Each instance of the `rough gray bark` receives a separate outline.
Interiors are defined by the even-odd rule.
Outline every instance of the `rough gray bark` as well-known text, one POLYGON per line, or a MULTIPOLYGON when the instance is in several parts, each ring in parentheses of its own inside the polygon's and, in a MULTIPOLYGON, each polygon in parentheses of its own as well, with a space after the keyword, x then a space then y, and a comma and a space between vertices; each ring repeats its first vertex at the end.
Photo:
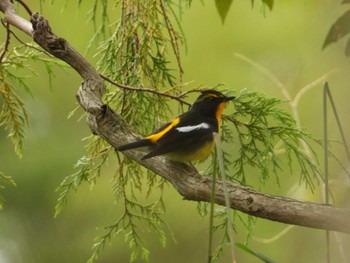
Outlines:
MULTIPOLYGON (((139 136, 133 132, 118 114, 113 111, 101 101, 101 96, 106 88, 99 74, 67 41, 53 34, 46 20, 38 14, 33 14, 31 20, 32 24, 16 15, 13 6, 9 0, 0 0, 0 9, 5 15, 6 20, 12 25, 32 36, 35 41, 49 53, 69 64, 79 73, 83 80, 77 94, 77 98, 81 106, 88 113, 87 122, 93 133, 102 137, 113 147, 132 141, 139 136)), ((229 181, 227 184, 231 209, 232 208, 254 216, 284 223, 298 225, 313 228, 333 230, 350 234, 350 209, 302 201, 260 193, 252 189, 229 181)), ((143 154, 137 150, 132 150, 125 153, 129 157, 169 181, 185 199, 197 201, 210 201, 212 181, 211 177, 200 175, 196 169, 190 166, 173 162, 162 156, 140 161, 143 154)), ((216 184, 216 204, 225 205, 223 183, 219 180, 216 184)))

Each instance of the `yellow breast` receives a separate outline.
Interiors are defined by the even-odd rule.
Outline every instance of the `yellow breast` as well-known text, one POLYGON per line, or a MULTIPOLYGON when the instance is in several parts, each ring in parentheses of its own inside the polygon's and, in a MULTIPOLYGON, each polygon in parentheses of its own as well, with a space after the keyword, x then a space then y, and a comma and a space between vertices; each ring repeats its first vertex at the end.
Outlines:
POLYGON ((166 155, 168 155, 170 159, 177 161, 184 162, 189 162, 198 161, 203 159, 207 157, 208 155, 212 150, 214 145, 214 141, 212 141, 204 144, 200 149, 196 149, 195 151, 191 151, 190 149, 185 149, 185 151, 181 152, 173 152, 166 155))

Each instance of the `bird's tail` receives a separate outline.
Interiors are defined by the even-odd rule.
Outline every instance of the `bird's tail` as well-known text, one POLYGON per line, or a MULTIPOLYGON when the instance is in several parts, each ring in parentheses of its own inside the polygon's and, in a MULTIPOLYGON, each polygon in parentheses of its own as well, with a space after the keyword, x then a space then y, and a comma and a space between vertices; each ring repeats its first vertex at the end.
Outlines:
POLYGON ((154 145, 153 144, 150 140, 146 139, 142 139, 131 143, 130 143, 119 146, 116 149, 119 151, 123 151, 131 149, 143 147, 148 146, 154 145))

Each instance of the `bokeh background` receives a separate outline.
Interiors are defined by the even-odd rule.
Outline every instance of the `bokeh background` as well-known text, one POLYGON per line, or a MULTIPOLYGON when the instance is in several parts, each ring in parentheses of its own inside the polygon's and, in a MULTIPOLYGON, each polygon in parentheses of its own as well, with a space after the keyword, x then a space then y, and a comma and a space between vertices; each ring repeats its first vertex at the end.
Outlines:
MULTIPOLYGON (((19 159, 15 154, 4 130, 0 129, 0 170, 16 179, 17 187, 7 186, 2 192, 6 204, 0 214, 0 263, 85 262, 90 256, 94 238, 103 232, 101 228, 114 222, 118 215, 118 207, 115 203, 110 183, 111 178, 107 169, 94 188, 84 184, 76 194, 71 195, 67 206, 58 217, 54 219, 54 207, 58 194, 54 191, 64 177, 74 172, 73 165, 85 152, 83 139, 91 133, 83 120, 78 121, 80 110, 73 118, 67 119, 68 113, 76 107, 75 95, 81 80, 72 70, 56 69, 51 90, 48 84, 48 78, 43 65, 37 62, 29 65, 39 72, 38 76, 27 79, 34 97, 20 90, 31 113, 23 158, 19 159)), ((284 98, 272 80, 234 54, 241 54, 262 65, 276 76, 286 86, 292 98, 304 87, 332 71, 328 79, 347 138, 350 131, 348 117, 350 113, 349 102, 350 60, 344 56, 345 38, 322 51, 321 48, 330 26, 347 10, 348 5, 341 5, 341 0, 305 1, 276 1, 272 13, 257 0, 253 9, 249 0, 233 2, 224 25, 221 21, 213 1, 193 1, 190 8, 185 8, 180 19, 187 43, 187 49, 182 48, 182 61, 185 72, 184 81, 194 81, 193 86, 203 84, 211 87, 223 82, 230 90, 238 92, 243 88, 261 92, 270 97, 284 98)), ((144 235, 151 252, 150 262, 186 263, 206 262, 208 231, 208 218, 202 218, 197 214, 195 202, 185 201, 172 187, 167 186, 165 198, 167 209, 165 217, 173 231, 176 242, 171 239, 163 249, 155 234, 145 229, 144 235)), ((326 246, 324 231, 293 227, 289 232, 272 242, 263 243, 253 239, 248 245, 277 262, 287 263, 302 262, 325 262, 326 246)), ((87 21, 87 13, 93 1, 84 1, 78 10, 74 1, 68 1, 67 7, 63 10, 63 1, 55 1, 52 6, 47 0, 40 11, 48 19, 55 33, 67 39, 78 51, 85 53, 87 44, 95 31, 87 21)), ((316 138, 322 138, 323 113, 322 96, 322 85, 318 85, 303 96, 298 109, 302 126, 316 138)), ((262 187, 264 192, 321 202, 319 190, 313 195, 302 186, 298 185, 298 175, 293 175, 287 170, 281 181, 281 187, 277 187, 274 181, 262 187)), ((100 262, 128 262, 130 250, 120 235, 101 253, 100 262)), ((283 224, 258 219, 255 229, 255 237, 262 239, 270 239, 286 228, 283 224)), ((340 252, 340 240, 348 237, 331 234, 331 252, 332 262, 345 262, 340 252)), ((345 192, 349 189, 346 184, 333 180, 335 196, 346 205, 345 192)), ((348 165, 341 143, 334 142, 331 149, 344 166, 348 165)), ((330 171, 332 178, 338 180, 345 171, 332 160, 330 171)), ((330 121, 330 138, 339 141, 339 133, 331 116, 330 121)), ((238 262, 261 262, 238 250, 238 262)), ((244 242, 247 229, 237 224, 237 240, 244 242)), ((97 60, 93 50, 85 55, 94 64, 97 60)), ((110 14, 115 17, 119 15, 119 11, 111 5, 110 14)), ((323 164, 322 149, 316 148, 321 166, 323 164)), ((30 3, 32 10, 40 10, 39 3, 30 3)), ((229 252, 218 262, 229 262, 229 252)), ((3 40, 6 32, 1 28, 0 35, 3 40)), ((231 106, 226 110, 230 113, 235 109, 231 106)), ((29 39, 18 32, 22 39, 29 39)), ((348 250, 344 254, 350 259, 348 250)))

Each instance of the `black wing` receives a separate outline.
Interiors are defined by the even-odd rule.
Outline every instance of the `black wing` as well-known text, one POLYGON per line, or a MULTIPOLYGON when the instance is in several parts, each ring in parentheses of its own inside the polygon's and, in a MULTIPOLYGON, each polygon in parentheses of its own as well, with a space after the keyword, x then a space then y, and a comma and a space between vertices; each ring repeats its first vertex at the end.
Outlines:
MULTIPOLYGON (((158 140, 157 144, 154 147, 151 152, 150 152, 141 159, 145 159, 160 155, 175 152, 179 152, 184 151, 184 153, 194 151, 200 148, 204 144, 213 140, 213 132, 215 132, 214 127, 208 124, 210 126, 207 128, 201 128, 192 130, 188 132, 182 132, 177 129, 184 126, 175 127, 165 134, 162 138, 158 140)), ((190 126, 195 126, 194 124, 190 126)))
POLYGON ((143 139, 130 143, 119 146, 116 149, 119 151, 123 151, 135 148, 146 147, 144 146, 149 146, 154 145, 147 139, 143 139))

